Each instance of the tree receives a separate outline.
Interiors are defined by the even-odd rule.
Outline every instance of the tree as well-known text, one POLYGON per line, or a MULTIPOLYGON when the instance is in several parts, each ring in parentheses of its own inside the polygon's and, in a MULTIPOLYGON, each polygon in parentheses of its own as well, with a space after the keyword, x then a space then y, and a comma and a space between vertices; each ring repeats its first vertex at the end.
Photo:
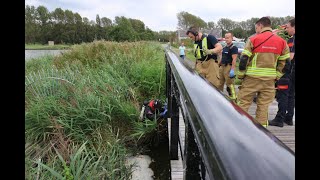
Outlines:
POLYGON ((37 11, 37 15, 38 13, 37 19, 39 22, 40 30, 39 41, 43 44, 47 43, 50 38, 52 28, 50 27, 51 15, 46 7, 42 6, 38 6, 37 11))
POLYGON ((96 36, 95 34, 96 39, 102 39, 104 36, 102 26, 101 20, 98 14, 96 16, 96 21, 95 30, 96 28, 95 32, 96 30, 96 36))
POLYGON ((53 19, 53 29, 51 34, 55 42, 62 43, 63 41, 63 32, 65 32, 65 23, 66 25, 65 19, 65 15, 64 11, 60 8, 56 8, 51 14, 53 19))
POLYGON ((43 25, 47 24, 50 18, 50 16, 49 12, 47 8, 43 6, 38 6, 37 10, 36 8, 38 16, 38 20, 39 20, 41 24, 39 25, 43 25))
POLYGON ((64 11, 60 8, 56 8, 52 14, 53 18, 55 19, 56 23, 59 23, 64 24, 65 22, 65 20, 64 15, 65 17, 64 11))
POLYGON ((101 19, 101 26, 104 27, 108 27, 112 26, 112 20, 108 18, 104 17, 102 18, 101 19))
POLYGON ((261 18, 254 18, 254 17, 246 21, 249 28, 247 31, 247 37, 249 37, 254 34, 256 33, 255 30, 255 23, 261 18))
POLYGON ((222 29, 222 34, 224 34, 228 31, 230 31, 235 28, 236 28, 236 23, 233 21, 229 19, 225 18, 221 18, 217 23, 220 28, 222 29))
POLYGON ((151 29, 147 28, 146 29, 145 31, 140 34, 142 34, 140 38, 142 40, 155 40, 156 37, 155 34, 151 29))
POLYGON ((129 18, 129 20, 133 28, 136 32, 141 33, 145 31, 146 29, 145 30, 145 25, 142 21, 137 19, 133 19, 129 18))
POLYGON ((37 23, 37 19, 38 13, 35 8, 36 7, 27 5, 25 9, 25 43, 33 43, 37 42, 37 38, 40 33, 40 27, 37 23))
POLYGON ((162 31, 155 33, 155 38, 159 40, 159 38, 161 42, 168 42, 170 41, 170 37, 173 32, 174 34, 174 31, 162 31))
POLYGON ((115 17, 115 22, 116 26, 111 30, 110 35, 111 36, 113 40, 118 41, 134 41, 136 38, 136 33, 133 28, 129 20, 123 16, 120 17, 118 16, 115 17))
POLYGON ((80 14, 76 13, 74 14, 75 24, 76 29, 75 32, 75 43, 79 43, 83 41, 84 41, 84 30, 83 26, 84 26, 82 22, 82 18, 80 14))
POLYGON ((216 28, 216 24, 213 22, 211 21, 207 23, 208 25, 206 26, 210 29, 212 29, 216 28))
POLYGON ((65 30, 62 35, 63 35, 63 39, 62 40, 66 43, 70 43, 74 44, 75 42, 76 27, 74 14, 73 13, 71 10, 65 10, 65 22, 66 22, 65 26, 65 30))
POLYGON ((231 31, 235 37, 240 38, 246 38, 246 31, 239 27, 236 28, 231 31))
POLYGON ((178 22, 178 28, 183 29, 187 29, 192 26, 194 26, 200 28, 205 28, 207 27, 207 23, 199 17, 193 16, 195 15, 190 14, 187 12, 182 11, 177 14, 178 22))

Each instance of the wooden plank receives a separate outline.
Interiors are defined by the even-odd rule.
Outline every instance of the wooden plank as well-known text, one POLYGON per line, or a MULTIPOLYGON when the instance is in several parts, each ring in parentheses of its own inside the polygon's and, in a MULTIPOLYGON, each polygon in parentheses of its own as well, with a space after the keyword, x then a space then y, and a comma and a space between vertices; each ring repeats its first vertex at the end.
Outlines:
MULTIPOLYGON (((294 151, 295 151, 295 115, 293 118, 294 125, 292 126, 291 126, 284 124, 284 127, 270 126, 267 127, 268 130, 273 134, 281 141, 294 151)), ((278 104, 276 100, 276 98, 271 104, 269 107, 269 120, 270 120, 274 119, 278 110, 278 104)), ((250 107, 248 111, 249 114, 253 117, 255 117, 255 113, 257 106, 254 102, 250 107)))
MULTIPOLYGON (((172 160, 170 161, 171 171, 171 179, 174 180, 183 180, 183 175, 184 171, 182 159, 181 155, 180 144, 178 147, 178 160, 172 160)), ((184 143, 185 137, 185 126, 183 118, 181 112, 180 108, 179 110, 179 143, 181 143, 181 148, 183 153, 184 151, 184 147, 185 141, 184 143)), ((169 144, 170 142, 170 134, 171 120, 172 119, 168 118, 168 124, 169 130, 168 128, 169 136, 169 144)))

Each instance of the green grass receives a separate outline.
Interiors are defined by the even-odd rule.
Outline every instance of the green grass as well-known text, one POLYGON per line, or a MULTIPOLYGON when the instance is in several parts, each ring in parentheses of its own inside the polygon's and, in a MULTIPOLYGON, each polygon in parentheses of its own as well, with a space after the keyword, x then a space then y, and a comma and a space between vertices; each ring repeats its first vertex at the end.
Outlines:
POLYGON ((26 176, 30 179, 52 179, 56 178, 73 179, 77 177, 100 179, 128 179, 132 170, 125 166, 125 157, 137 148, 137 141, 155 128, 154 126, 144 126, 140 123, 137 123, 141 105, 144 99, 157 98, 164 99, 165 75, 165 66, 164 53, 160 43, 144 42, 121 43, 102 41, 96 41, 92 43, 71 46, 70 51, 61 56, 35 59, 26 62, 25 79, 25 100, 26 176))
POLYGON ((50 46, 46 44, 47 45, 37 44, 25 44, 25 49, 28 50, 53 50, 68 49, 72 46, 70 45, 58 44, 50 46))

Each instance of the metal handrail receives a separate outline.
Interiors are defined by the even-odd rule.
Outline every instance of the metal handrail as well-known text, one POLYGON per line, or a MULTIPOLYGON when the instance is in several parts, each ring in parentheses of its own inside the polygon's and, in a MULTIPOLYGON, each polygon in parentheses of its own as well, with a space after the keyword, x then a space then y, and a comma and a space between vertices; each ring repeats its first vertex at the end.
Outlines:
MULTIPOLYGON (((187 66, 185 62, 178 58, 172 50, 166 49, 165 54, 168 68, 171 70, 171 77, 170 81, 174 81, 178 92, 172 94, 180 97, 175 97, 181 109, 186 125, 190 126, 200 153, 201 158, 205 168, 207 176, 211 179, 225 179, 262 180, 279 179, 283 180, 290 179, 295 179, 295 153, 268 130, 262 126, 253 118, 230 100, 220 91, 203 78, 195 71, 187 66)), ((185 172, 186 179, 193 179, 185 172)), ((191 167, 185 167, 187 171, 191 167)), ((188 162, 188 157, 184 159, 188 162)))

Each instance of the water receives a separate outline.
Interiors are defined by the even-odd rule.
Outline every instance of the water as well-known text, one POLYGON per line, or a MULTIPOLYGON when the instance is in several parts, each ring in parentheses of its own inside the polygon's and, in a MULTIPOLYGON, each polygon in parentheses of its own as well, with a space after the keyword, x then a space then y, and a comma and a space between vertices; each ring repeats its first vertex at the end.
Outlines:
POLYGON ((55 55, 60 55, 65 52, 69 50, 25 50, 25 61, 35 58, 38 58, 44 56, 50 55, 57 56, 55 55))
POLYGON ((154 180, 169 180, 171 179, 170 166, 170 162, 169 145, 169 141, 167 138, 167 140, 162 142, 157 146, 152 146, 150 147, 150 151, 145 154, 149 155, 152 159, 153 160, 149 167, 153 170, 154 174, 154 180))
POLYGON ((153 141, 148 148, 148 150, 143 153, 151 157, 152 161, 152 162, 149 167, 153 170, 154 174, 153 180, 171 180, 170 165, 169 142, 167 127, 167 122, 163 122, 159 127, 160 132, 156 132, 154 136, 153 141))

